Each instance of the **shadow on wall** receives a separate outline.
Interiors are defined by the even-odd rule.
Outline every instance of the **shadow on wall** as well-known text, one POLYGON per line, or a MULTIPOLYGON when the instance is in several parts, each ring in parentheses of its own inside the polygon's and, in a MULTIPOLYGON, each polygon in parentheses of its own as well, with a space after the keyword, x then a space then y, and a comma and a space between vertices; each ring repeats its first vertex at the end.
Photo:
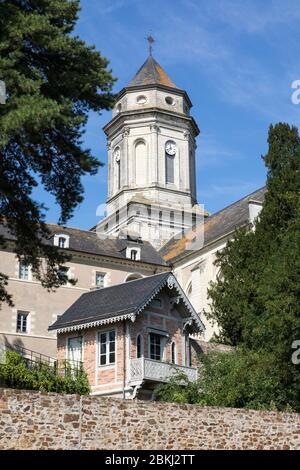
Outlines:
POLYGON ((25 348, 25 346, 21 338, 15 338, 12 340, 10 340, 6 337, 8 336, 3 335, 3 336, 4 341, 0 340, 1 347, 2 345, 4 349, 21 349, 25 348))
POLYGON ((191 363, 192 367, 198 367, 202 365, 199 360, 199 356, 212 352, 224 353, 232 351, 234 348, 228 345, 200 340, 194 338, 190 338, 191 358, 191 363))

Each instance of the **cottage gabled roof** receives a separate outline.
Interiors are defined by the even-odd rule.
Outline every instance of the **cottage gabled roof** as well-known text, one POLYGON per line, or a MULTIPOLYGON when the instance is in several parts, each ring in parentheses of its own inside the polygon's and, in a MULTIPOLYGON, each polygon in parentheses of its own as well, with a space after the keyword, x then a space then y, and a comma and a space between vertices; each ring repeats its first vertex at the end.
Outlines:
POLYGON ((178 283, 174 275, 170 272, 159 274, 93 291, 84 294, 68 308, 66 312, 53 324, 49 328, 49 330, 58 330, 58 332, 64 332, 97 326, 127 319, 135 320, 136 315, 142 312, 145 308, 163 288, 167 288, 172 292, 172 296, 179 296, 180 300, 184 305, 187 312, 187 317, 191 318, 198 331, 204 330, 204 326, 199 317, 178 283))
POLYGON ((162 67, 158 64, 151 54, 140 68, 134 77, 129 83, 126 87, 131 87, 147 85, 161 85, 169 87, 179 89, 169 77, 162 67))

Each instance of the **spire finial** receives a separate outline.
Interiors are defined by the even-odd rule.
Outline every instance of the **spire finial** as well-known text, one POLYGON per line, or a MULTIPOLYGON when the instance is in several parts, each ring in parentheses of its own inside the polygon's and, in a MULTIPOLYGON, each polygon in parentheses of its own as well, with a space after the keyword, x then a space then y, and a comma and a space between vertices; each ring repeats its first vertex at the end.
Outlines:
POLYGON ((147 38, 147 40, 149 44, 149 55, 152 56, 152 45, 155 41, 153 37, 150 34, 147 38))

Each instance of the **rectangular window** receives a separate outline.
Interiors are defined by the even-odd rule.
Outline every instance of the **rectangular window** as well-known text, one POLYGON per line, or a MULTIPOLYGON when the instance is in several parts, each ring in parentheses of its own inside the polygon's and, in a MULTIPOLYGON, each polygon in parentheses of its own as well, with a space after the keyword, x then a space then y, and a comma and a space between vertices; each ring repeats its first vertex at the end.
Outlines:
POLYGON ((166 154, 166 183, 174 183, 174 156, 173 156, 166 154))
POLYGON ((104 286, 104 282, 105 274, 100 272, 96 272, 95 277, 95 285, 98 287, 103 288, 104 286))
POLYGON ((16 332, 23 333, 27 333, 28 331, 28 318, 29 312, 22 311, 18 311, 17 313, 17 317, 16 332))
POLYGON ((69 274, 70 267, 69 269, 69 267, 61 266, 59 267, 59 271, 63 276, 64 274, 67 278, 64 283, 66 285, 68 284, 69 274))
POLYGON ((24 261, 20 261, 19 266, 19 279, 28 280, 29 278, 29 267, 24 261))
POLYGON ((114 330, 106 332, 100 333, 98 335, 99 357, 99 365, 105 365, 114 364, 115 362, 115 332, 114 330))
POLYGON ((78 363, 82 361, 82 337, 80 336, 78 337, 68 338, 68 359, 74 366, 78 366, 78 363))
POLYGON ((164 339, 161 335, 153 333, 149 333, 150 339, 150 358, 154 360, 161 360, 163 356, 163 343, 164 339))
POLYGON ((170 227, 171 229, 174 228, 174 211, 171 211, 170 214, 170 227))
POLYGON ((59 237, 58 244, 59 247, 61 248, 65 248, 66 239, 63 237, 59 237))
POLYGON ((163 215, 162 211, 159 211, 159 227, 163 226, 162 225, 162 221, 163 215))

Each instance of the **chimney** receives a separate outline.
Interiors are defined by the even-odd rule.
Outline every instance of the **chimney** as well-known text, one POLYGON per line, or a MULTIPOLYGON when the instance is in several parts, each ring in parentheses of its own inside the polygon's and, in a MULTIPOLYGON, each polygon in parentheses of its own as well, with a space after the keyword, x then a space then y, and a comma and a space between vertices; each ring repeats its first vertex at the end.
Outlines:
POLYGON ((254 224, 259 215, 260 212, 262 208, 262 202, 251 199, 248 201, 249 213, 249 222, 252 224, 254 224))

